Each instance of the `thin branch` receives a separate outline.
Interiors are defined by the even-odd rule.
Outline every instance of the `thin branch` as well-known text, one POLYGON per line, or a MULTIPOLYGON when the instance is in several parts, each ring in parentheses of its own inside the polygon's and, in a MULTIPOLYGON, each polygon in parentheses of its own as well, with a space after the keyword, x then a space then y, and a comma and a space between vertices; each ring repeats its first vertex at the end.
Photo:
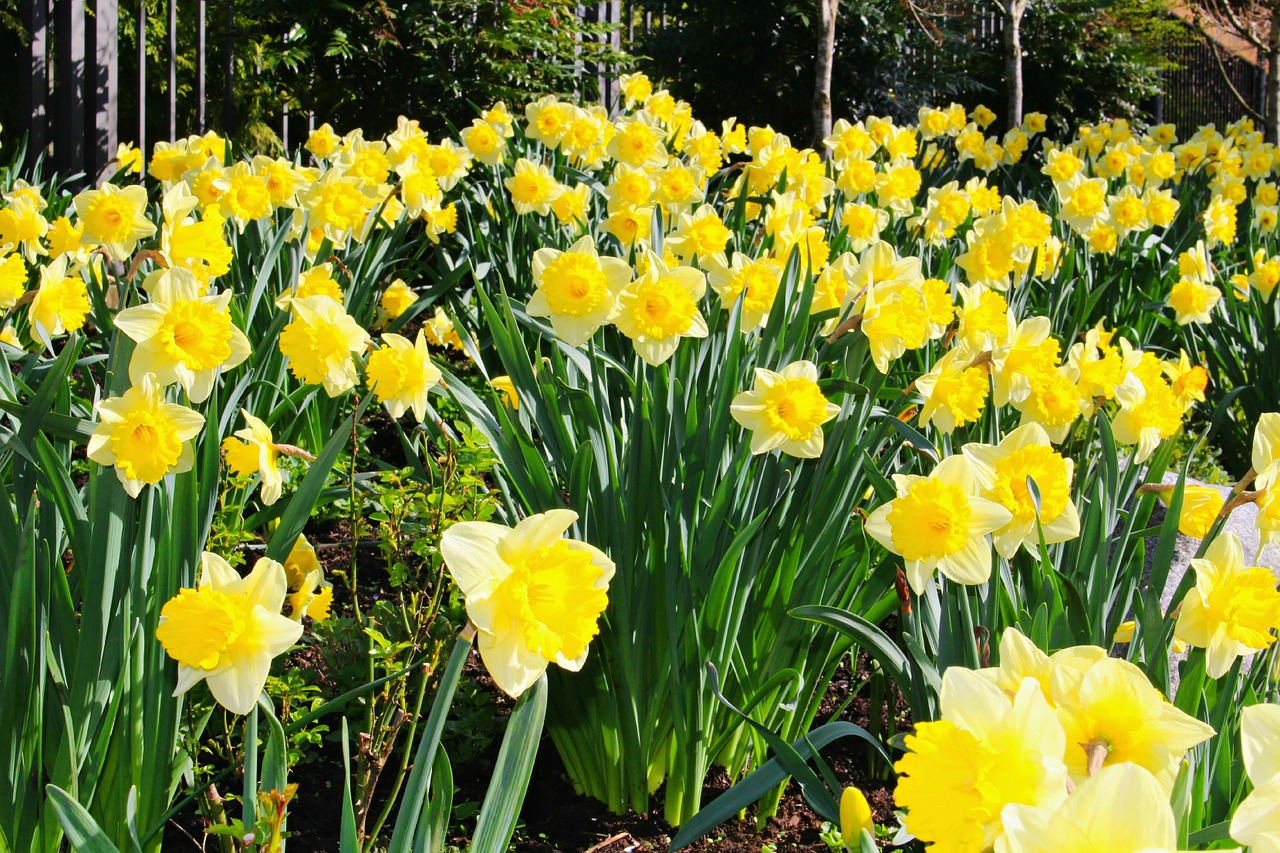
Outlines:
POLYGON ((1264 121, 1263 115, 1253 108, 1235 87, 1231 80, 1221 56, 1218 51, 1218 45, 1211 39, 1207 40, 1221 77, 1232 94, 1246 113, 1258 122, 1264 121))
POLYGON ((1204 26, 1200 13, 1206 14, 1215 25, 1225 30, 1229 29, 1236 35, 1260 51, 1265 51, 1266 47, 1261 40, 1252 24, 1245 23, 1235 12, 1229 3, 1221 0, 1202 0, 1202 4, 1197 4, 1193 16, 1197 28, 1207 39, 1213 39, 1204 26), (1229 26, 1223 26, 1223 17, 1229 26))

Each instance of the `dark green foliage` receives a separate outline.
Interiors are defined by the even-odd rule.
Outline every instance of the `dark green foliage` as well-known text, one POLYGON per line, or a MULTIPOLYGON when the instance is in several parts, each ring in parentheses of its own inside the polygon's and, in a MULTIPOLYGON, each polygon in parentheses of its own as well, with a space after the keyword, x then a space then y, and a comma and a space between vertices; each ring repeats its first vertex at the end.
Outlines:
MULTIPOLYGON (((680 4, 641 0, 641 14, 648 8, 657 24, 662 7, 679 18, 643 37, 639 28, 634 52, 645 57, 641 66, 655 78, 669 80, 672 93, 691 102, 696 116, 736 116, 747 124, 770 124, 804 141, 811 131, 816 46, 816 3, 799 0, 693 0, 680 4)), ((1006 97, 1002 35, 992 29, 998 6, 984 0, 901 3, 896 0, 843 0, 838 25, 832 85, 833 116, 855 118, 873 114, 914 122, 919 107, 959 101, 970 108, 983 102, 1001 114, 1006 97)), ((1083 121, 1104 115, 1132 117, 1141 114, 1158 91, 1165 47, 1185 37, 1185 26, 1167 14, 1168 0, 1033 0, 1022 23, 1026 110, 1083 121)))
MULTIPOLYGON (((815 3, 792 0, 690 0, 679 12, 679 26, 655 27, 648 39, 638 30, 634 52, 646 57, 641 66, 656 80, 669 79, 672 93, 691 102, 695 116, 735 116, 746 124, 770 124, 801 139, 810 131, 817 43, 815 3)), ((950 18, 939 19, 935 29, 925 30, 899 3, 880 0, 843 0, 838 24, 832 86, 833 116, 854 118, 876 113, 914 122, 918 107, 924 103, 977 98, 980 86, 964 68, 964 48, 950 18)), ((656 23, 663 3, 653 0, 638 5, 652 12, 656 23)))
MULTIPOLYGON (((1160 91, 1159 73, 1169 67, 1165 55, 1168 46, 1184 42, 1189 36, 1186 27, 1168 13, 1168 0, 1032 0, 1023 20, 1021 35, 1024 52, 1024 112, 1043 111, 1064 128, 1105 116, 1133 118, 1149 113, 1153 99, 1160 91)), ((987 101, 1000 114, 1004 99, 1002 44, 999 35, 985 40, 974 53, 974 74, 998 93, 987 101)))

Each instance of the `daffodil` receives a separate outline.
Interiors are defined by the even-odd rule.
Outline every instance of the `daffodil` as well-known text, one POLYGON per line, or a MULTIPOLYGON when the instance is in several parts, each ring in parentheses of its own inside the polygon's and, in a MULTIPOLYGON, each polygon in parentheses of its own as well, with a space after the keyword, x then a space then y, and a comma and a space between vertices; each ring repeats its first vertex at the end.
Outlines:
POLYGON ((824 443, 822 425, 836 416, 841 409, 826 399, 817 383, 818 373, 816 365, 808 361, 796 361, 777 372, 756 367, 753 389, 737 394, 731 404, 730 411, 735 421, 752 432, 750 450, 755 455, 776 449, 799 458, 816 458, 821 455, 824 443))
POLYGON ((1280 413, 1262 413, 1255 428, 1251 453, 1252 468, 1256 474, 1254 485, 1259 489, 1269 489, 1280 477, 1280 413))
POLYGON ((495 377, 490 380, 490 385, 502 395, 503 403, 514 410, 518 410, 520 403, 519 394, 510 376, 505 375, 495 377))
POLYGON ((26 291, 28 272, 27 266, 22 256, 16 253, 0 258, 0 310, 7 310, 13 307, 26 291))
POLYGON ((366 371, 366 381, 379 401, 384 403, 390 416, 394 419, 401 417, 407 409, 411 409, 420 424, 427 418, 428 391, 440 382, 442 374, 431 362, 424 333, 420 328, 416 339, 412 342, 400 335, 389 333, 382 335, 383 346, 370 354, 366 371))
POLYGON ((874 839, 874 824, 870 806, 864 794, 857 787, 849 786, 843 790, 840 802, 840 830, 846 849, 851 851, 861 849, 861 839, 864 832, 871 833, 874 839))
POLYGON ((333 584, 325 579, 323 570, 317 565, 304 576, 296 588, 291 588, 287 598, 290 605, 289 618, 297 623, 305 616, 316 622, 321 622, 328 618, 333 600, 333 584))
POLYGON ((933 424, 942 434, 950 434, 955 428, 976 421, 983 412, 990 388, 989 376, 986 367, 973 364, 976 353, 964 346, 957 346, 938 359, 931 370, 916 381, 916 387, 924 400, 920 415, 920 425, 933 424))
POLYGON ((547 248, 540 249, 534 254, 532 267, 536 290, 530 298, 526 310, 530 316, 549 317, 555 333, 568 344, 575 347, 584 345, 600 327, 615 318, 618 308, 618 296, 631 279, 631 267, 620 259, 600 256, 591 237, 585 235, 564 252, 547 248))
MULTIPOLYGON (((1179 518, 1178 527, 1180 533, 1193 539, 1203 539, 1212 527, 1225 503, 1222 493, 1213 487, 1191 484, 1184 486, 1182 508, 1179 518)), ((1167 506, 1172 499, 1174 488, 1168 487, 1157 490, 1158 498, 1167 506)))
POLYGON ((150 274, 145 284, 151 302, 118 312, 115 319, 116 326, 137 343, 129 365, 130 380, 136 383, 143 374, 153 374, 157 382, 166 385, 176 382, 181 385, 193 403, 207 399, 218 376, 243 362, 251 352, 247 336, 232 322, 229 306, 233 295, 229 289, 215 296, 200 296, 200 283, 188 269, 174 268, 150 274))
POLYGON ((278 500, 282 493, 283 477, 278 465, 279 452, 270 429, 262 420, 242 409, 242 414, 247 426, 223 440, 222 447, 225 452, 228 466, 236 476, 244 477, 261 475, 261 497, 264 504, 270 506, 278 500))
POLYGON ((1260 704, 1245 708, 1241 715, 1241 742, 1244 765, 1253 789, 1237 807, 1230 824, 1230 834, 1232 839, 1249 847, 1253 853, 1280 853, 1280 706, 1273 704, 1260 704))
POLYGON ((84 239, 103 246, 114 259, 124 261, 132 254, 139 241, 155 235, 156 227, 146 217, 147 195, 145 188, 139 185, 120 187, 107 183, 96 189, 83 191, 75 197, 73 203, 84 232, 84 239))
POLYGON ((1071 485, 1075 463, 1053 450, 1048 433, 1037 424, 1026 424, 1009 433, 997 446, 974 443, 964 445, 963 454, 971 461, 983 485, 982 496, 999 504, 1013 514, 1010 522, 992 533, 997 551, 1008 559, 1022 546, 1036 553, 1042 535, 1046 544, 1068 541, 1078 536, 1080 531, 1079 515, 1071 498, 1071 485), (1038 501, 1032 498, 1030 481, 1038 492, 1038 501))
POLYGON ((252 709, 266 684, 273 658, 287 651, 300 638, 303 626, 280 613, 287 593, 285 573, 280 563, 265 558, 258 560, 250 574, 241 578, 222 557, 204 551, 199 587, 183 589, 163 606, 155 634, 169 656, 178 662, 178 682, 174 696, 184 693, 204 679, 217 702, 232 713, 246 714, 252 709))
POLYGON ((1088 667, 1078 680, 1055 680, 1053 691, 1058 715, 1067 734, 1066 763, 1074 780, 1081 782, 1099 768, 1129 762, 1137 764, 1151 772, 1166 791, 1172 790, 1179 764, 1188 750, 1215 734, 1213 728, 1184 713, 1165 700, 1139 668, 1126 660, 1104 657, 1088 667))
POLYGON ((936 570, 954 582, 970 585, 983 584, 990 576, 992 557, 988 534, 1009 524, 1013 517, 1008 509, 980 496, 981 481, 972 463, 961 454, 943 459, 928 476, 894 474, 898 497, 872 511, 866 523, 867 532, 890 551, 903 557, 908 581, 917 595, 922 594, 936 570))
POLYGON ((100 420, 88 441, 87 458, 105 466, 114 466, 118 478, 129 496, 136 497, 144 486, 157 483, 167 474, 189 471, 195 461, 191 442, 204 425, 204 416, 186 407, 165 401, 163 387, 150 375, 145 375, 122 395, 102 401, 97 407, 100 420))
POLYGON ((1167 793, 1147 770, 1138 765, 1128 763, 1108 767, 1081 782, 1073 793, 1053 809, 1011 803, 1001 812, 1005 835, 996 845, 996 853, 1094 853, 1103 849, 1115 853, 1173 853, 1178 850, 1177 827, 1167 793))
POLYGON ((85 323, 91 310, 86 283, 76 272, 68 269, 68 256, 63 256, 40 268, 40 282, 29 308, 33 337, 48 346, 52 337, 79 330, 85 323))
POLYGON ((748 333, 764 325, 774 305, 781 282, 783 267, 776 259, 766 258, 753 259, 742 253, 735 253, 731 263, 722 255, 714 255, 705 262, 710 285, 725 306, 731 309, 738 299, 742 297, 740 331, 748 333))
POLYGON ((525 215, 533 213, 544 216, 550 212, 552 202, 564 191, 546 166, 534 163, 524 158, 519 158, 513 168, 511 177, 504 179, 504 185, 510 194, 511 200, 518 215, 525 215))
POLYGON ((1054 809, 1067 797, 1067 773, 1062 758, 1068 740, 1035 680, 1024 680, 1012 696, 973 671, 954 666, 944 673, 940 698, 941 715, 938 721, 917 723, 915 732, 904 739, 908 752, 894 766, 899 775, 894 794, 896 805, 906 809, 905 828, 935 853, 977 853, 1000 843, 1005 832, 1002 813, 1011 803, 1054 809))
POLYGON ((708 333, 707 324, 698 307, 706 288, 706 275, 701 270, 686 266, 668 267, 659 256, 649 252, 646 272, 621 290, 617 299, 618 309, 615 322, 619 330, 631 340, 637 353, 646 363, 656 366, 668 360, 676 350, 682 337, 705 337, 708 333))
POLYGON ((562 537, 579 516, 570 510, 560 509, 530 516, 512 528, 488 522, 459 522, 443 531, 440 548, 446 566, 464 597, 468 615, 477 628, 479 653, 499 689, 517 697, 532 685, 552 662, 569 671, 578 671, 585 662, 590 642, 598 632, 598 620, 608 602, 607 588, 614 573, 614 564, 602 551, 587 543, 562 537))
POLYGON ((1183 601, 1174 634, 1193 646, 1207 649, 1207 672, 1211 678, 1219 678, 1227 672, 1237 657, 1268 649, 1275 640, 1274 630, 1280 627, 1280 594, 1275 577, 1269 569, 1245 565, 1243 547, 1238 536, 1230 531, 1212 541, 1201 559, 1192 559, 1191 566, 1196 572, 1196 584, 1183 601))
POLYGON ((393 321, 405 313, 418 299, 418 294, 401 279, 397 278, 385 290, 379 300, 379 317, 383 323, 393 321))
POLYGON ((369 336, 335 299, 324 296, 295 299, 290 304, 295 317, 281 332, 278 343, 281 353, 289 359, 289 371, 298 379, 307 384, 322 384, 330 396, 338 396, 355 386, 358 376, 352 357, 363 353, 369 345, 369 336))

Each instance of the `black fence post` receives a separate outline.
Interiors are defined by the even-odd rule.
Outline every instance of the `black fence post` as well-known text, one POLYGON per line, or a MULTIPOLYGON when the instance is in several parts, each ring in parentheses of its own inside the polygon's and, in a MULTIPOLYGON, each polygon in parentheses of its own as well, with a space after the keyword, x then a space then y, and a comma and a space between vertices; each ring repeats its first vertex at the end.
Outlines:
POLYGON ((23 24, 30 36, 30 42, 25 51, 27 61, 22 66, 19 96, 20 116, 30 116, 27 128, 27 165, 31 168, 45 151, 47 144, 49 85, 48 50, 48 0, 24 0, 20 4, 23 24))
POLYGON ((56 79, 55 91, 58 105, 57 131, 54 152, 58 168, 65 173, 72 174, 82 171, 85 164, 84 156, 85 130, 85 11, 83 3, 75 0, 65 0, 55 3, 55 35, 57 44, 56 79))

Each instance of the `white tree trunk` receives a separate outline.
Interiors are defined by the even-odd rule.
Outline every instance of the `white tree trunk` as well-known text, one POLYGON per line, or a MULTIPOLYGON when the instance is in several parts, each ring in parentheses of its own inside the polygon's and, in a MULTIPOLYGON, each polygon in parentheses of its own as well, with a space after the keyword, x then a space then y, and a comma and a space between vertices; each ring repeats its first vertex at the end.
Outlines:
POLYGON ((1267 45, 1267 73, 1265 93, 1265 137, 1268 142, 1275 143, 1280 139, 1280 0, 1270 0, 1270 22, 1267 45))
POLYGON ((819 41, 817 55, 815 87, 812 108, 814 136, 814 148, 823 152, 823 140, 831 133, 832 121, 831 85, 836 29, 840 0, 817 0, 819 8, 818 25, 819 41))
POLYGON ((1022 123, 1023 109, 1023 88, 1022 55, 1020 36, 1021 21, 1029 0, 1000 0, 1000 6, 1005 18, 1004 31, 1004 41, 1008 95, 1007 106, 1007 121, 1010 128, 1018 126, 1022 123))

